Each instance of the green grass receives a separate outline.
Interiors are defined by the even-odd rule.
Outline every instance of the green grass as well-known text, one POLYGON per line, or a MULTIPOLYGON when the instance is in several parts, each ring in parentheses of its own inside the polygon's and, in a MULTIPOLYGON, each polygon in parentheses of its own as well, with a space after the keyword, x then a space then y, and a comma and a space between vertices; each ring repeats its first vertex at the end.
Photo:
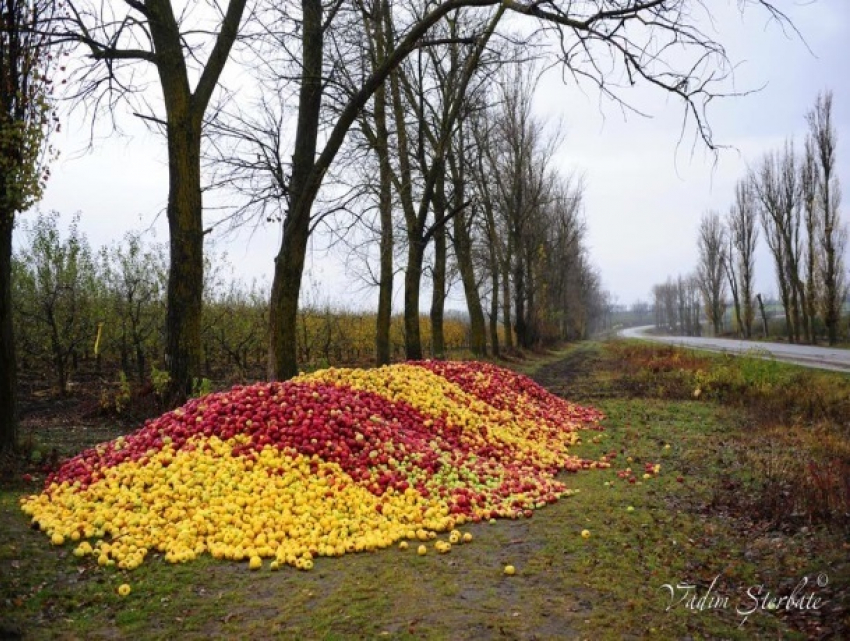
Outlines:
POLYGON ((464 527, 476 537, 470 545, 455 546, 450 554, 418 557, 414 547, 318 560, 310 573, 291 570, 249 572, 246 565, 204 559, 184 565, 169 565, 155 555, 130 574, 73 558, 68 547, 52 548, 44 535, 31 529, 17 506, 20 488, 0 490, 0 528, 6 533, 0 544, 0 629, 21 631, 26 638, 145 638, 454 639, 787 638, 805 638, 815 624, 838 625, 842 618, 825 620, 810 612, 789 616, 766 610, 757 611, 742 625, 735 608, 749 606, 745 590, 760 583, 785 595, 802 576, 828 575, 831 584, 819 593, 832 608, 848 584, 846 532, 815 528, 802 532, 775 532, 728 507, 727 484, 746 494, 752 480, 740 460, 748 421, 740 412, 712 402, 635 397, 622 391, 606 350, 598 345, 584 345, 523 364, 526 370, 561 393, 595 405, 607 414, 604 433, 588 432, 576 453, 591 459, 613 450, 619 453, 611 469, 586 471, 565 478, 578 493, 538 512, 531 518, 464 527), (728 599, 728 607, 698 610, 670 604, 664 584, 698 582, 701 595, 717 576, 715 594, 728 599), (617 478, 616 471, 628 466, 641 471, 645 462, 662 464, 660 476, 633 485, 617 478), (114 590, 125 581, 133 587, 132 595, 121 599, 114 590), (507 563, 517 566, 517 576, 505 577, 502 570, 507 563))

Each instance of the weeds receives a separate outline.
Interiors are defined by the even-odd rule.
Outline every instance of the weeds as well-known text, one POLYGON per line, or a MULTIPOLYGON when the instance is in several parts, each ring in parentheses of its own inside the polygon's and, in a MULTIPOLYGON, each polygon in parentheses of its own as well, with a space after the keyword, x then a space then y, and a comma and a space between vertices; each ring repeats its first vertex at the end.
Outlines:
POLYGON ((105 387, 101 389, 99 403, 101 410, 106 413, 112 413, 119 415, 128 407, 132 399, 130 383, 124 371, 120 370, 117 383, 114 386, 114 390, 105 387))
POLYGON ((717 486, 714 503, 734 507, 779 527, 822 524, 850 528, 850 378, 840 374, 807 370, 766 359, 757 351, 743 357, 724 355, 699 355, 691 351, 632 342, 614 342, 606 348, 621 375, 623 386, 637 396, 673 400, 714 401, 740 410, 749 428, 742 435, 740 463, 750 481, 749 488, 717 486))

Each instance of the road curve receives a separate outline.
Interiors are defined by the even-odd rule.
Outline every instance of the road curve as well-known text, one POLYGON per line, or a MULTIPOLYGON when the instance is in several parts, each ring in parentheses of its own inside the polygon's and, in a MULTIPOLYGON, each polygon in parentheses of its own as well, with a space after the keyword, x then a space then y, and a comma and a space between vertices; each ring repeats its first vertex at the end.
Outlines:
POLYGON ((657 335, 647 333, 654 326, 642 326, 618 331, 620 337, 653 341, 695 349, 724 353, 741 354, 762 358, 774 359, 807 367, 850 373, 850 350, 804 345, 748 341, 732 339, 657 335))

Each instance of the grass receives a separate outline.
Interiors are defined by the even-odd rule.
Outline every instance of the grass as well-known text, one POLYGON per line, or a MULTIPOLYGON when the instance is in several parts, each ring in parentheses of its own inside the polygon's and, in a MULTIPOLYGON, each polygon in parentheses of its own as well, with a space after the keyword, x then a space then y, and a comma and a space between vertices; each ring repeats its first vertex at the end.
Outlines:
MULTIPOLYGON (((756 408, 727 392, 726 402, 709 390, 697 399, 652 356, 624 345, 585 344, 520 363, 524 371, 565 397, 600 407, 607 415, 603 434, 591 433, 576 451, 589 459, 614 451, 618 453, 611 470, 583 472, 566 478, 577 494, 535 513, 534 518, 465 527, 475 540, 444 555, 392 550, 318 560, 313 571, 249 572, 245 565, 204 559, 175 567, 154 556, 132 573, 102 568, 71 556, 68 548, 51 547, 43 534, 31 530, 16 505, 25 490, 14 484, 0 487, 0 527, 6 534, 0 543, 0 635, 39 639, 163 638, 442 639, 800 638, 846 634, 850 626, 847 608, 849 531, 842 524, 827 520, 782 528, 751 508, 763 496, 759 468, 753 466, 751 444, 771 433, 762 431, 756 408), (753 609, 746 591, 760 585, 775 594, 789 595, 799 580, 827 576, 828 585, 805 589, 823 600, 818 610, 755 609, 744 623, 737 609, 753 609), (627 467, 641 471, 645 463, 661 463, 660 476, 631 484, 616 475, 627 467), (670 602, 688 594, 679 583, 695 584, 695 594, 716 597, 704 607, 670 602), (114 590, 126 581, 134 591, 123 599, 114 590), (516 566, 518 575, 506 578, 501 571, 508 562, 516 566)), ((712 362, 697 364, 686 354, 677 357, 685 372, 715 371, 712 362)), ((776 457, 788 455, 782 439, 775 438, 776 457)), ((772 382, 774 373, 746 375, 772 382)))

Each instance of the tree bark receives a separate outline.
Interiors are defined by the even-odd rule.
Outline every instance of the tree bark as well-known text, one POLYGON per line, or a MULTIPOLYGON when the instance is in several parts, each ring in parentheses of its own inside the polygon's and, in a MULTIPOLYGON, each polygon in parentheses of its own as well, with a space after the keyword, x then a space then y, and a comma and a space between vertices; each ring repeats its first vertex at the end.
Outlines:
POLYGON ((493 356, 497 358, 501 356, 500 342, 498 332, 499 296, 499 271, 497 266, 491 270, 491 285, 492 291, 489 321, 489 325, 491 348, 493 356))
MULTIPOLYGON (((387 124, 387 98, 384 83, 375 91, 374 102, 374 113, 376 136, 376 149, 379 161, 379 211, 381 235, 380 240, 380 264, 378 308, 376 322, 376 361, 378 366, 389 364, 391 360, 391 330, 393 279, 393 250, 394 244, 392 206, 392 171, 389 152, 389 136, 387 124)), ((385 17, 389 10, 386 1, 381 1, 380 6, 382 13, 375 22, 374 32, 376 67, 385 59, 385 17)))
POLYGON ((298 306, 309 232, 310 216, 317 189, 311 182, 316 156, 322 94, 322 69, 323 49, 322 0, 302 0, 303 62, 298 114, 289 197, 290 208, 284 222, 281 248, 275 260, 275 269, 270 302, 270 329, 269 376, 271 380, 292 378, 298 373, 296 347, 298 306))
POLYGON ((761 294, 757 294, 756 296, 762 320, 763 328, 763 335, 766 340, 768 337, 768 322, 761 294))
MULTIPOLYGON (((439 359, 445 359, 444 313, 446 292, 446 276, 447 244, 445 224, 440 224, 434 234, 434 254, 432 300, 430 312, 432 348, 432 357, 439 359)), ((445 177, 441 172, 437 180, 434 197, 434 214, 436 220, 442 220, 446 217, 445 177)))
POLYGON ((491 296, 489 326, 491 347, 493 355, 497 358, 501 356, 500 342, 498 332, 500 274, 501 270, 499 261, 497 244, 499 241, 495 225, 491 202, 484 202, 486 220, 488 243, 489 266, 491 278, 491 296))
POLYGON ((380 222, 381 228, 380 251, 380 279, 377 317, 376 346, 376 358, 378 366, 389 364, 391 359, 391 342, 392 298, 394 273, 393 266, 393 250, 394 246, 393 231, 391 183, 388 152, 380 159, 380 222))
POLYGON ((166 358, 170 379, 169 402, 173 406, 185 400, 192 392, 193 379, 200 375, 201 359, 201 321, 203 298, 203 228, 200 177, 200 147, 201 139, 200 122, 194 122, 188 110, 178 115, 173 113, 168 126, 169 196, 167 210, 170 240, 170 264, 166 298, 167 302, 166 333, 166 358))
POLYGON ((456 215, 454 222, 454 244, 465 295, 470 322, 470 349, 475 356, 486 356, 487 333, 486 324, 472 258, 472 245, 466 221, 466 217, 462 211, 456 215))
POLYGON ((502 311, 503 329, 505 336, 505 345, 508 352, 512 351, 514 347, 513 332, 511 320, 511 293, 510 270, 510 265, 512 257, 512 248, 510 239, 508 237, 506 255, 502 267, 503 272, 502 277, 502 287, 503 291, 502 298, 502 311))
POLYGON ((246 0, 230 0, 218 36, 194 92, 190 89, 189 76, 184 53, 184 40, 170 0, 148 0, 145 4, 155 54, 153 58, 160 80, 166 113, 169 168, 169 192, 167 210, 170 238, 170 262, 166 297, 167 303, 166 326, 166 362, 169 374, 168 404, 178 404, 191 394, 193 379, 200 374, 202 349, 201 322, 203 292, 203 218, 200 165, 201 136, 203 117, 237 35, 246 0))
POLYGON ((0 452, 14 452, 18 447, 17 420, 17 364, 14 339, 11 287, 12 288, 11 276, 12 242, 14 219, 12 213, 0 211, 0 452))
POLYGON ((733 304, 738 335, 742 337, 745 333, 742 315, 742 310, 741 301, 739 293, 739 274, 736 273, 734 265, 735 247, 733 236, 733 230, 729 228, 728 249, 726 259, 724 263, 729 284, 733 299, 733 304))
POLYGON ((407 268, 405 274, 405 290, 404 299, 405 305, 404 318, 406 359, 411 360, 422 360, 422 354, 419 312, 420 286, 422 266, 424 257, 424 247, 421 242, 414 240, 408 244, 407 268))
MULTIPOLYGON (((514 324, 518 346, 525 349, 531 348, 527 331, 526 314, 525 269, 523 248, 517 245, 515 253, 515 261, 513 267, 514 293, 514 305, 515 319, 514 324)), ((520 238, 518 232, 515 236, 515 242, 520 238)))

